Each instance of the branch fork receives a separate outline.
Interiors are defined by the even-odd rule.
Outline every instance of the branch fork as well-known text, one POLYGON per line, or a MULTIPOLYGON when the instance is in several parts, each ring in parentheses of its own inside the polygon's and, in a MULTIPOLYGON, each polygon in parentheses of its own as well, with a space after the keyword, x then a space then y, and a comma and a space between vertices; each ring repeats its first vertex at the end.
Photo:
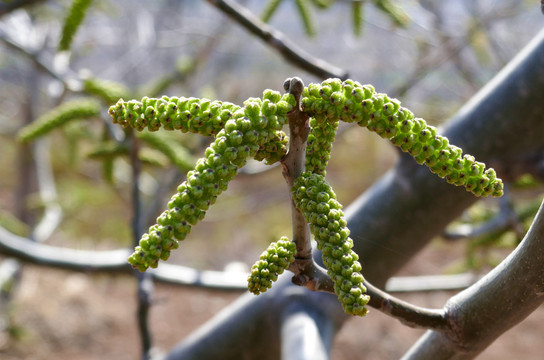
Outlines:
MULTIPOLYGON (((297 77, 285 79, 284 90, 295 97, 296 105, 289 115, 289 128, 290 132, 289 151, 281 161, 283 176, 288 186, 291 202, 293 238, 297 251, 294 260, 287 269, 295 274, 291 280, 293 284, 305 287, 313 291, 320 291, 334 293, 334 284, 326 270, 315 262, 312 256, 311 233, 302 213, 295 205, 292 189, 295 179, 305 171, 305 155, 308 135, 310 130, 309 117, 301 108, 301 97, 304 87, 303 81, 297 77)), ((394 317, 409 326, 442 329, 447 328, 445 311, 439 310, 422 308, 409 304, 386 293, 376 288, 367 281, 364 282, 371 299, 368 305, 394 317)))

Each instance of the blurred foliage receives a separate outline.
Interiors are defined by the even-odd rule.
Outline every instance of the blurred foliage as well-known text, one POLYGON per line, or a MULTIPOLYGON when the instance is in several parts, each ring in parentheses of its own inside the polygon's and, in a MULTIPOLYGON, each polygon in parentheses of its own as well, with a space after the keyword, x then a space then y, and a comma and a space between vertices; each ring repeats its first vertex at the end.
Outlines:
POLYGON ((30 227, 15 216, 11 213, 4 209, 0 209, 0 226, 4 228, 14 234, 20 236, 30 236, 30 227))
POLYGON ((508 193, 509 200, 508 204, 503 203, 501 209, 497 208, 496 204, 485 202, 478 202, 465 212, 461 219, 450 226, 449 232, 455 234, 460 230, 462 234, 468 234, 460 238, 466 238, 466 256, 454 265, 450 265, 450 270, 458 272, 471 270, 477 271, 498 265, 508 253, 519 244, 528 230, 542 202, 542 184, 535 181, 525 181, 529 178, 534 179, 529 175, 525 175, 514 187, 514 194, 508 193))
MULTIPOLYGON (((409 15, 397 4, 393 1, 389 0, 354 0, 350 2, 352 18, 353 33, 358 36, 362 34, 362 30, 364 18, 364 7, 368 1, 371 3, 380 11, 387 15, 395 26, 403 27, 407 27, 410 21, 409 15)), ((324 11, 330 8, 337 0, 294 0, 300 20, 302 23, 305 31, 308 36, 314 36, 317 34, 316 27, 316 22, 311 6, 313 5, 316 9, 324 11)), ((269 22, 278 9, 283 0, 269 0, 262 11, 261 18, 264 22, 269 22)))
POLYGON ((59 44, 59 51, 65 51, 70 49, 73 39, 78 29, 82 23, 84 19, 92 0, 73 0, 72 4, 65 17, 64 24, 62 29, 61 38, 59 44))

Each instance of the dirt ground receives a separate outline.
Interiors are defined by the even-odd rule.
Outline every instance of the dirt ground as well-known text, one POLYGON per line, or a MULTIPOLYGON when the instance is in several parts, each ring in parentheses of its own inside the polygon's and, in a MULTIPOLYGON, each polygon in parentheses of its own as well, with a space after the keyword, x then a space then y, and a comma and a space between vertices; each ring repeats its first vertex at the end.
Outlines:
MULTIPOLYGON (((127 275, 89 275, 45 268, 25 264, 22 279, 10 307, 13 337, 3 331, 0 341, 0 358, 4 360, 26 359, 31 360, 71 359, 78 360, 113 359, 124 360, 138 359, 140 353, 135 314, 135 282, 127 275)), ((188 334, 238 297, 239 292, 224 292, 157 284, 155 291, 156 301, 150 315, 155 346, 158 352, 165 352, 188 334)), ((377 311, 373 311, 366 317, 349 320, 336 337, 331 359, 362 359, 373 360, 398 359, 419 337, 424 331, 409 328, 377 311)), ((542 359, 544 344, 541 340, 544 329, 544 309, 540 308, 523 322, 500 338, 478 358, 483 360, 520 359, 542 359)), ((436 247, 431 246, 423 252, 402 272, 407 275, 413 275, 435 266, 444 258, 436 255, 436 247)), ((441 307, 454 292, 434 292, 430 293, 402 294, 402 298, 419 305, 430 307, 441 307)))

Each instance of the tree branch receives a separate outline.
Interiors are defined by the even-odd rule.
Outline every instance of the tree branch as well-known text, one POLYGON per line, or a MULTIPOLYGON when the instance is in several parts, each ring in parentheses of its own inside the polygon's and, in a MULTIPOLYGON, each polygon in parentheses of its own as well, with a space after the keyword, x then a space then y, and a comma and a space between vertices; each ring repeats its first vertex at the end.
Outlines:
POLYGON ((31 237, 34 241, 42 242, 48 239, 60 223, 62 219, 62 208, 57 202, 57 193, 54 178, 51 167, 51 162, 49 154, 49 149, 48 140, 44 139, 38 139, 34 145, 33 153, 40 198, 45 207, 43 216, 32 232, 31 237))
POLYGON ((447 230, 443 233, 443 237, 448 240, 454 240, 468 238, 475 238, 487 235, 497 237, 501 234, 509 230, 514 230, 521 239, 524 230, 521 222, 533 214, 527 212, 522 219, 516 213, 512 207, 511 203, 509 187, 506 185, 504 195, 499 200, 499 212, 490 219, 480 224, 475 225, 464 224, 457 226, 453 229, 447 230))
MULTIPOLYGON (((105 250, 101 251, 93 250, 79 250, 48 245, 34 242, 30 239, 13 234, 0 226, 0 253, 8 256, 12 256, 20 260, 39 265, 69 270, 89 272, 106 272, 110 273, 121 272, 130 274, 133 270, 126 260, 134 249, 105 250)), ((198 270, 184 266, 165 263, 158 268, 148 270, 157 281, 179 285, 196 286, 225 290, 247 290, 247 274, 215 271, 198 270)))
POLYGON ((287 184, 291 200, 293 240, 296 244, 297 248, 296 258, 303 259, 311 259, 311 237, 309 228, 302 213, 296 206, 292 196, 292 188, 294 184, 294 180, 304 172, 305 158, 306 142, 309 131, 309 117, 302 111, 300 101, 301 96, 304 85, 300 78, 296 77, 291 79, 287 79, 284 84, 285 90, 296 98, 296 105, 293 111, 289 115, 289 127, 290 131, 289 140, 289 149, 288 153, 281 161, 283 176, 287 184))
POLYGON ((443 331, 448 330, 448 325, 445 311, 440 309, 431 309, 419 307, 394 297, 383 291, 375 287, 366 280, 364 284, 367 289, 367 294, 371 297, 368 306, 380 311, 385 314, 395 318, 405 325, 416 328, 423 328, 441 330, 443 331))
MULTIPOLYGON (((154 287, 152 278, 149 273, 144 273, 134 270, 138 282, 137 299, 137 319, 142 349, 142 360, 147 360, 151 358, 150 352, 152 345, 152 340, 148 320, 149 311, 151 306, 154 287)), ((129 133, 130 139, 130 161, 132 172, 132 183, 131 196, 133 213, 132 216, 132 228, 133 242, 134 246, 138 245, 140 237, 143 232, 142 209, 140 195, 140 184, 139 180, 141 171, 141 164, 139 158, 139 141, 135 136, 132 128, 129 133)))
POLYGON ((429 331, 405 355, 404 359, 472 359, 488 346, 503 333, 523 320, 544 302, 544 251, 544 202, 540 208, 531 227, 521 244, 500 264, 478 282, 450 299, 444 307, 452 332, 429 331))
POLYGON ((279 31, 264 23, 252 14, 248 9, 233 1, 229 0, 206 0, 211 4, 219 9, 236 22, 245 28, 251 33, 261 39, 272 48, 279 52, 282 57, 288 62, 322 79, 333 77, 344 79, 348 78, 347 72, 328 63, 323 60, 314 57, 300 50, 293 44, 279 31))
POLYGON ((303 359, 322 360, 329 360, 334 336, 336 332, 333 319, 327 316, 317 308, 301 299, 294 301, 287 306, 282 314, 281 335, 281 360, 299 360, 303 359))
MULTIPOLYGON (((304 312, 313 318, 320 330, 326 332, 339 327, 345 316, 335 296, 320 292, 313 292, 302 287, 291 285, 289 274, 283 273, 278 279, 272 288, 266 292, 257 296, 247 293, 231 304, 172 349, 164 360, 252 359, 268 360, 281 358, 280 340, 285 317, 295 313, 288 310, 297 303, 304 305, 304 312), (315 318, 314 315, 323 316, 328 319, 315 318)), ((321 342, 327 347, 328 335, 323 334, 321 342)))
POLYGON ((41 71, 49 75, 53 78, 61 82, 65 88, 75 92, 80 91, 82 87, 81 82, 75 75, 69 77, 64 74, 62 74, 58 71, 48 62, 43 60, 42 56, 39 52, 29 48, 15 40, 11 35, 7 33, 4 29, 0 28, 0 39, 4 44, 20 53, 26 57, 41 71))
POLYGON ((0 17, 1 17, 19 8, 31 5, 35 3, 44 2, 46 1, 42 0, 14 0, 12 1, 4 1, 0 2, 0 17))
MULTIPOLYGON (((119 272, 130 273, 131 269, 126 259, 133 249, 124 249, 104 251, 92 251, 63 248, 36 243, 29 239, 15 235, 0 227, 0 253, 8 256, 12 256, 20 260, 39 265, 54 267, 67 270, 91 272, 105 272, 112 273, 119 272)), ((159 268, 148 270, 156 281, 183 286, 192 286, 229 291, 240 291, 247 290, 247 273, 201 270, 179 265, 164 263, 159 268)), ((434 276, 391 277, 384 288, 389 292, 410 292, 460 289, 465 288, 474 282, 474 275, 470 274, 458 274, 460 275, 434 276)), ((310 275, 314 277, 324 276, 321 284, 325 284, 325 279, 330 279, 323 268, 315 267, 320 273, 310 275)), ((322 290, 328 292, 327 286, 322 286, 311 290, 322 290)))
POLYGON ((294 274, 292 282, 297 285, 306 287, 311 290, 316 291, 322 291, 334 293, 334 286, 332 281, 327 273, 323 268, 316 264, 312 256, 311 236, 309 227, 301 211, 296 207, 291 190, 294 184, 294 180, 300 176, 304 171, 305 165, 305 155, 307 139, 310 130, 309 123, 309 116, 302 111, 300 102, 304 84, 300 78, 296 77, 295 78, 287 79, 284 83, 285 90, 294 95, 296 100, 296 105, 293 111, 289 115, 289 127, 290 131, 289 144, 289 152, 281 161, 283 176, 287 184, 291 202, 293 236, 293 240, 296 244, 297 251, 294 262, 290 264, 289 268, 294 274))

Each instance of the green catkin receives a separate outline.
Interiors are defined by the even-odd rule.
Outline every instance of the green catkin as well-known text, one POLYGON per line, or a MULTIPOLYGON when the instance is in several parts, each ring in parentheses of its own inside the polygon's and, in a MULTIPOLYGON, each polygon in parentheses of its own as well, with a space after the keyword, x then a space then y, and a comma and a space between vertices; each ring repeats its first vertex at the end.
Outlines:
POLYGON ((43 115, 39 117, 36 121, 20 130, 18 134, 19 139, 24 142, 28 142, 45 135, 53 130, 62 126, 71 121, 83 119, 100 115, 101 108, 100 105, 97 101, 90 99, 79 99, 66 102, 49 111, 43 115))
POLYGON ((364 316, 368 311, 365 306, 369 300, 369 296, 365 294, 364 278, 361 274, 361 264, 357 261, 359 257, 352 249, 353 241, 349 236, 349 230, 341 208, 341 204, 336 200, 336 195, 322 175, 306 172, 296 179, 292 188, 293 198, 297 207, 303 214, 317 243, 317 247, 322 253, 322 259, 330 277, 334 283, 334 290, 346 313, 355 315, 364 316))
POLYGON ((309 0, 295 0, 295 3, 304 26, 305 31, 308 36, 315 36, 315 26, 313 20, 313 16, 310 10, 309 0))
POLYGON ((356 1, 351 3, 352 13, 352 19, 353 31, 355 35, 356 36, 360 36, 362 35, 363 23, 363 10, 364 2, 362 1, 356 1))
MULTIPOLYGON (((127 145, 111 141, 107 141, 95 147, 95 149, 87 154, 87 157, 96 160, 101 160, 103 167, 109 167, 108 163, 113 163, 114 159, 120 156, 127 156, 131 152, 127 145)), ((143 148, 138 153, 138 158, 143 164, 155 166, 163 167, 168 164, 168 159, 162 153, 150 148, 143 148)), ((109 179, 105 174, 106 181, 110 182, 114 178, 109 179)))
POLYGON ((477 196, 501 196, 503 192, 503 184, 492 168, 485 169, 485 164, 476 161, 473 156, 467 154, 463 155, 461 149, 449 143, 448 139, 438 134, 435 127, 427 125, 423 119, 415 118, 411 111, 400 106, 400 102, 395 99, 391 99, 385 94, 376 93, 371 85, 363 85, 351 80, 328 79, 321 84, 311 84, 304 90, 302 103, 304 111, 310 116, 327 118, 331 123, 340 120, 350 123, 355 123, 372 131, 389 140, 403 151, 412 155, 419 164, 425 164, 432 172, 445 179, 448 183, 463 187, 477 196))
POLYGON ((74 0, 68 12, 64 21, 61 38, 59 44, 59 50, 62 51, 69 50, 71 46, 74 37, 79 27, 83 21, 92 0, 74 0))
MULTIPOLYGON (((334 142, 338 125, 338 121, 333 121, 340 115, 335 112, 327 113, 322 113, 316 112, 310 120, 310 130, 307 141, 305 164, 305 170, 326 176, 325 170, 329 160, 333 142, 334 142)), ((324 81, 322 85, 337 91, 341 90, 341 83, 330 79, 324 81)), ((330 101, 334 103, 335 99, 333 97, 330 101)))
POLYGON ((266 23, 268 23, 271 18, 275 13, 277 9, 283 0, 269 0, 266 5, 261 15, 261 20, 266 23))
POLYGON ((288 152, 288 146, 289 140, 288 136, 284 132, 280 130, 273 133, 273 134, 266 144, 263 145, 257 152, 254 157, 255 160, 260 161, 264 160, 267 165, 270 165, 281 160, 288 152))
POLYGON ((374 3, 376 7, 390 17, 393 22, 398 26, 402 27, 406 27, 410 21, 410 18, 406 12, 400 7, 391 0, 375 0, 374 3))
POLYGON ((334 142, 338 125, 338 121, 332 122, 328 121, 325 117, 318 115, 310 119, 310 132, 308 136, 307 142, 305 164, 305 170, 325 176, 327 171, 325 170, 329 160, 333 142, 334 142))
MULTIPOLYGON (((144 271, 149 267, 157 267, 159 259, 167 260, 171 250, 178 247, 178 241, 184 240, 193 225, 204 218, 207 209, 215 202, 218 195, 227 189, 228 184, 237 173, 238 169, 245 165, 247 158, 253 157, 260 151, 266 151, 266 144, 274 139, 287 121, 287 113, 291 111, 295 103, 294 96, 287 94, 282 97, 278 92, 266 90, 262 99, 252 98, 244 102, 244 107, 236 109, 218 132, 213 143, 205 150, 205 157, 197 161, 195 168, 187 173, 187 180, 180 185, 168 204, 168 209, 157 218, 157 224, 150 227, 147 233, 143 235, 135 251, 129 258, 129 262, 140 271, 144 271)), ((127 120, 123 117, 118 117, 118 114, 128 114, 130 107, 117 103, 110 112, 116 122, 139 128, 143 128, 134 118, 141 119, 139 114, 127 120)), ((203 105, 204 100, 193 99, 192 104, 203 105)), ((157 113, 151 110, 147 115, 156 117, 157 113)), ((188 131, 189 126, 178 128, 182 131, 188 131)), ((172 120, 165 124, 169 125, 176 120, 172 120)), ((165 101, 165 107, 171 102, 165 101)), ((264 160, 271 161, 267 156, 264 160)), ((178 109, 183 106, 178 103, 178 109)), ((197 112, 195 117, 201 116, 197 112)))
POLYGON ((114 122, 124 127, 129 127, 141 131, 145 128, 152 132, 162 127, 166 130, 179 130, 185 133, 188 132, 200 134, 204 136, 212 136, 217 134, 233 116, 234 112, 240 110, 239 106, 230 103, 205 99, 163 96, 159 98, 151 98, 145 97, 140 101, 133 100, 129 101, 120 100, 114 105, 110 107, 109 112, 114 122))
POLYGON ((123 85, 119 83, 113 81, 94 78, 88 78, 83 81, 83 88, 85 92, 91 95, 94 95, 100 98, 108 104, 115 103, 120 99, 130 97, 130 91, 123 85))
POLYGON ((138 134, 138 138, 142 139, 146 143, 163 154, 179 169, 184 172, 194 168, 195 160, 188 150, 178 142, 170 137, 162 136, 160 132, 152 133, 144 131, 138 134))
POLYGON ((276 242, 271 243, 269 247, 261 254, 260 259, 252 266, 248 280, 248 290, 256 295, 266 292, 271 287, 273 282, 277 280, 278 276, 284 272, 294 260, 296 249, 295 243, 290 241, 287 237, 283 237, 276 242))
POLYGON ((96 146, 92 151, 87 154, 87 157, 93 159, 97 160, 101 160, 110 157, 115 157, 123 155, 127 155, 129 152, 129 148, 124 144, 118 143, 114 141, 104 141, 96 146))
POLYGON ((333 4, 334 0, 312 0, 312 2, 317 8, 322 9, 326 9, 330 7, 333 4))

